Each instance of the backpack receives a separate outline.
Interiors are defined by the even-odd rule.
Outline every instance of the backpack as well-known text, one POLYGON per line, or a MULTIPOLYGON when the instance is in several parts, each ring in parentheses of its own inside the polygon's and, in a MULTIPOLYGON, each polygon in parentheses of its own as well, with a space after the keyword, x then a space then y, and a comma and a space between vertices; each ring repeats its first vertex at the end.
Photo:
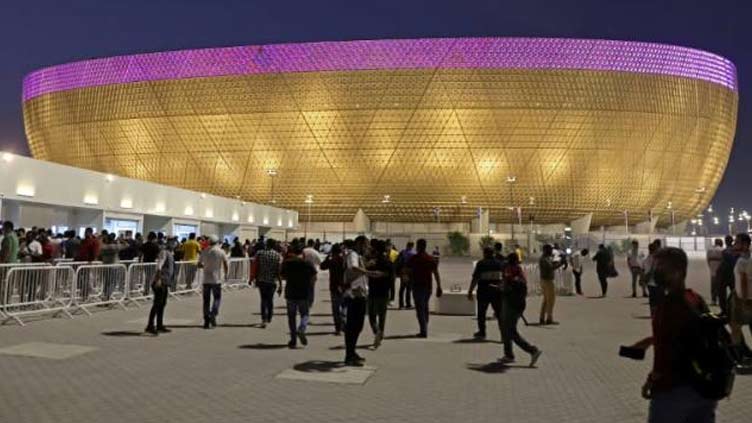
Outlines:
POLYGON ((693 299, 698 305, 689 304, 693 312, 693 319, 688 328, 687 334, 681 348, 686 356, 685 370, 691 384, 702 397, 713 400, 718 400, 730 396, 735 378, 735 362, 731 337, 725 326, 724 321, 716 315, 708 311, 707 307, 701 297, 693 292, 688 291, 688 297, 693 299))

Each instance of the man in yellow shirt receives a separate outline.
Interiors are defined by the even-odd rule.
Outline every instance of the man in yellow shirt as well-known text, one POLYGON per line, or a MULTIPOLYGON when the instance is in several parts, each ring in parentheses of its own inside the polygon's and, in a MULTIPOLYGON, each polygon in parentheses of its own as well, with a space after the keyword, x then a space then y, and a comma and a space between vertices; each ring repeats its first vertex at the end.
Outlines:
POLYGON ((187 241, 183 243, 182 250, 183 248, 183 261, 195 262, 185 266, 185 276, 187 289, 191 288, 197 274, 197 263, 199 256, 199 252, 202 250, 200 245, 196 240, 196 233, 190 233, 187 241))
POLYGON ((200 244, 196 240, 196 233, 190 233, 189 238, 183 245, 183 261, 198 261, 198 254, 200 250, 200 244))

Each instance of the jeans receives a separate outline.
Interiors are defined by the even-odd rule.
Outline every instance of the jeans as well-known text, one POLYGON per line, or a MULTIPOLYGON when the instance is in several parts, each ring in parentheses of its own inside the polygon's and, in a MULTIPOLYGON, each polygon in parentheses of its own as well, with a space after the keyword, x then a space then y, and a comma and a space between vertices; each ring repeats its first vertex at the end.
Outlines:
POLYGON ((334 322, 335 330, 337 332, 341 332, 344 328, 344 321, 343 316, 345 312, 343 306, 343 296, 340 292, 330 291, 331 306, 331 310, 334 322))
POLYGON ((502 324, 501 295, 499 291, 495 289, 487 287, 479 287, 477 294, 477 321, 479 332, 485 336, 486 330, 486 315, 489 304, 490 305, 495 314, 500 331, 502 330, 502 324))
POLYGON ((315 296, 315 284, 317 279, 317 275, 314 275, 308 289, 308 306, 309 310, 313 307, 315 296))
POLYGON ((545 322, 549 322, 553 321, 553 313, 556 297, 555 288, 553 280, 541 280, 540 283, 542 289, 543 299, 541 305, 540 320, 545 322))
POLYGON ((308 306, 309 300, 291 300, 287 299, 287 308, 288 326, 292 344, 296 344, 298 331, 305 334, 309 318, 309 308, 308 306), (301 318, 299 327, 297 324, 296 317, 299 313, 301 318))
POLYGON ((504 356, 514 358, 513 343, 519 347, 524 351, 531 354, 538 350, 536 347, 528 343, 519 333, 517 329, 517 324, 522 314, 522 310, 520 306, 507 299, 503 301, 502 313, 503 311, 502 326, 502 339, 504 346, 504 356))
POLYGON ((416 313, 421 335, 427 335, 427 331, 429 320, 429 302, 431 295, 431 288, 424 286, 413 286, 412 290, 416 313))
POLYGON ((582 289, 581 286, 581 278, 582 272, 579 272, 575 270, 572 271, 575 279, 575 289, 577 294, 579 295, 583 295, 582 289))
POLYGON ((604 273, 598 273, 598 277, 602 292, 602 296, 606 297, 608 286, 607 275, 604 273))
POLYGON ((257 285, 259 290, 261 301, 261 313, 262 321, 267 323, 271 321, 273 316, 274 300, 274 296, 276 289, 276 284, 266 283, 258 283, 257 285))
POLYGON ((715 422, 715 413, 717 402, 704 398, 697 393, 695 389, 690 386, 679 386, 667 391, 654 393, 649 406, 648 423, 711 423, 715 422))
POLYGON ((364 325, 366 309, 366 298, 356 297, 358 298, 346 298, 345 301, 347 305, 347 314, 345 332, 345 338, 346 356, 345 360, 351 359, 357 357, 356 350, 357 342, 364 325))
POLYGON ((163 284, 158 287, 152 283, 153 299, 153 303, 150 312, 147 328, 164 328, 163 318, 167 300, 168 292, 167 286, 163 284), (155 318, 156 320, 156 327, 155 324, 155 318))
POLYGON ((407 307, 411 307, 411 299, 412 287, 410 282, 408 278, 404 276, 400 278, 399 299, 399 307, 402 308, 407 307))
POLYGON ((711 302, 716 305, 719 301, 720 291, 719 282, 720 282, 718 277, 714 275, 712 276, 711 277, 711 302))
MULTIPOLYGON (((632 295, 636 297, 636 290, 639 279, 641 277, 642 273, 642 269, 638 267, 631 267, 630 270, 632 278, 632 295)), ((646 296, 647 294, 644 286, 641 285, 642 293, 643 296, 646 296)))
POLYGON ((222 288, 221 284, 203 284, 202 297, 203 295, 203 310, 204 320, 206 321, 216 317, 218 315, 221 301, 222 292, 222 288), (210 308, 211 297, 213 297, 213 301, 210 308))
POLYGON ((378 334, 379 332, 384 333, 386 320, 387 310, 389 299, 388 297, 369 297, 367 305, 369 321, 371 327, 374 334, 378 334))

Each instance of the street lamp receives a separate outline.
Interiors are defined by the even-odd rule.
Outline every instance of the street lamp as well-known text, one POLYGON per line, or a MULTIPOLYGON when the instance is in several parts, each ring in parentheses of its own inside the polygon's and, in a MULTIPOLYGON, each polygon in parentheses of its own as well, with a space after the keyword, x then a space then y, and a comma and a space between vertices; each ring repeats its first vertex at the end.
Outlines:
POLYGON ((267 174, 270 178, 271 182, 271 196, 270 201, 271 205, 276 203, 275 194, 275 178, 278 174, 277 170, 272 168, 266 170, 267 174))
POLYGON ((311 209, 313 202, 313 195, 311 194, 307 194, 304 202, 307 204, 308 210, 308 219, 305 227, 305 231, 304 238, 308 239, 308 234, 309 226, 311 222, 311 209))
MULTIPOLYGON (((385 205, 388 209, 389 206, 388 206, 391 202, 391 196, 389 195, 384 195, 382 200, 381 203, 385 205)), ((389 232, 390 234, 389 227, 389 220, 390 216, 387 212, 386 229, 387 237, 389 237, 389 232)))

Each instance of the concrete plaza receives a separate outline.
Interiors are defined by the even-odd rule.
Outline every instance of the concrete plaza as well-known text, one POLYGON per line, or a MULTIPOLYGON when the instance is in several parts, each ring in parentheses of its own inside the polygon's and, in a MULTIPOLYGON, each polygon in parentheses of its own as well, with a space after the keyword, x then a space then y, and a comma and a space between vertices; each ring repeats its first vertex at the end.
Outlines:
MULTIPOLYGON (((101 311, 90 317, 39 320, 24 327, 11 325, 0 327, 0 422, 298 422, 465 422, 496 421, 519 422, 645 422, 648 403, 640 397, 640 387, 651 367, 652 355, 640 363, 617 356, 619 345, 634 341, 651 333, 646 300, 628 298, 628 272, 619 258, 621 276, 612 282, 608 299, 587 298, 600 293, 592 267, 586 268, 585 297, 558 297, 555 313, 560 326, 521 326, 522 335, 545 351, 536 368, 527 368, 528 356, 517 349, 518 364, 504 367, 495 362, 501 355, 498 333, 491 324, 488 342, 479 343, 470 339, 476 329, 473 317, 432 316, 428 340, 410 338, 418 331, 413 310, 389 310, 386 340, 376 352, 367 348, 373 338, 367 323, 360 344, 368 366, 354 370, 341 368, 343 338, 334 337, 329 308, 326 275, 321 274, 307 347, 289 351, 283 299, 277 299, 276 317, 268 329, 260 329, 258 292, 251 289, 225 292, 218 329, 201 330, 200 299, 196 296, 169 301, 166 322, 174 331, 156 338, 141 336, 149 306, 121 311, 101 311)), ((718 422, 748 422, 752 413, 752 376, 739 376, 732 398, 719 403, 718 422)), ((441 267, 445 287, 469 283, 471 260, 444 258, 441 267)), ((709 291, 705 264, 693 259, 689 285, 707 297, 709 291)), ((536 319, 540 298, 530 297, 526 315, 532 323, 536 319)))

